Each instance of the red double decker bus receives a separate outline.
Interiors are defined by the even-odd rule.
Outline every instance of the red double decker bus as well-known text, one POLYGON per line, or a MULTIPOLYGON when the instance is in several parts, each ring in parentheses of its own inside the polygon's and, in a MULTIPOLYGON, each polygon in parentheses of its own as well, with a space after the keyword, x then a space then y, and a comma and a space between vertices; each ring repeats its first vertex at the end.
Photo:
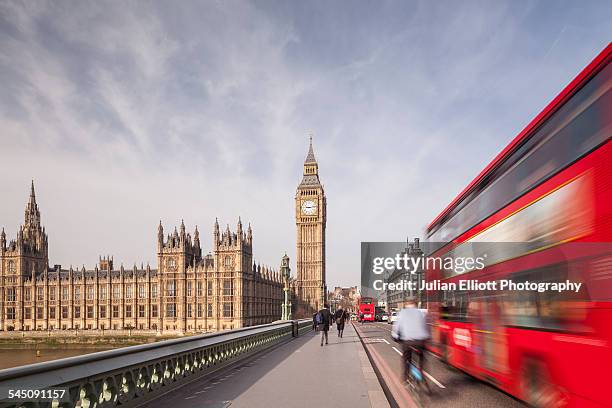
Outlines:
POLYGON ((359 314, 358 318, 360 322, 365 322, 369 321, 373 322, 375 318, 375 310, 374 299, 371 297, 360 297, 358 306, 359 314))
POLYGON ((439 244, 428 255, 442 257, 469 253, 473 244, 486 243, 493 258, 481 269, 458 272, 439 269, 426 270, 426 280, 459 284, 460 280, 532 282, 536 283, 573 282, 582 284, 579 291, 482 291, 476 290, 428 291, 429 311, 433 321, 431 349, 450 364, 536 406, 549 407, 595 407, 612 406, 612 394, 609 389, 609 366, 612 361, 612 196, 612 45, 609 44, 429 225, 426 232, 428 241, 439 244))

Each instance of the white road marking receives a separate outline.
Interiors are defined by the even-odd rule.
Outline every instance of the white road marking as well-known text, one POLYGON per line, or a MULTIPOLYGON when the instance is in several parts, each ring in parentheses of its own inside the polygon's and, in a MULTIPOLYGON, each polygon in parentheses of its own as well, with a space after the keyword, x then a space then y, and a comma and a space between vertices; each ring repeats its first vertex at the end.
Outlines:
POLYGON ((383 343, 390 344, 386 339, 380 338, 364 338, 364 342, 367 344, 379 343, 383 343))
POLYGON ((195 396, 190 396, 188 397, 183 398, 186 400, 195 398, 195 396))
MULTIPOLYGON (((440 388, 447 388, 442 384, 430 374, 423 370, 424 375, 428 378, 435 384, 440 388)), ((395 347, 394 346, 392 347, 399 355, 403 355, 403 353, 395 347)))
POLYGON ((390 345, 389 341, 383 338, 382 340, 387 344, 390 345))
POLYGON ((425 371, 423 371, 423 372, 427 378, 428 378, 433 382, 439 387, 442 388, 447 388, 437 380, 435 378, 425 371))

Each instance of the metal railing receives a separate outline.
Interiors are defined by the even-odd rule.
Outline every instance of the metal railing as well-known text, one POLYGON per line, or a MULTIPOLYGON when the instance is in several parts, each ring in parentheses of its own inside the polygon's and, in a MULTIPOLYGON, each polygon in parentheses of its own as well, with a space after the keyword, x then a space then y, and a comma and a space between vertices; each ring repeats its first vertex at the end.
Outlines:
POLYGON ((218 333, 200 335, 148 344, 127 347, 7 369, 0 371, 0 408, 16 407, 77 407, 138 406, 188 382, 209 374, 268 348, 289 340, 311 330, 312 321, 308 319, 279 322, 218 333), (50 392, 39 392, 43 390, 50 391, 63 391, 64 396, 53 398, 50 392), (13 398, 7 399, 11 393, 13 398))

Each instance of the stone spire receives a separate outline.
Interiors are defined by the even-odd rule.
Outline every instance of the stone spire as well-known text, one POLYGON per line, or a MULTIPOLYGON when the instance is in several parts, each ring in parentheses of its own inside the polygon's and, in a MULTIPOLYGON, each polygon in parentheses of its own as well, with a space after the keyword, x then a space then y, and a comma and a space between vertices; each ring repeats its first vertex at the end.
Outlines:
POLYGON ((218 218, 215 218, 214 230, 213 235, 213 243, 215 247, 216 248, 217 248, 220 241, 220 234, 219 227, 218 218))
POLYGON ((312 135, 310 135, 310 137, 309 150, 306 158, 304 163, 307 164, 317 163, 314 153, 313 148, 312 139, 312 135))
POLYGON ((200 248, 200 244, 199 231, 197 225, 195 226, 194 237, 194 245, 196 248, 200 248))
POLYGON ((25 214, 25 225, 24 225, 26 229, 36 228, 40 227, 40 213, 37 205, 33 179, 31 185, 31 189, 29 201, 26 207, 25 214))
POLYGON ((162 223, 161 219, 158 226, 158 244, 160 248, 163 247, 164 236, 164 232, 162 224, 162 223))
POLYGON ((310 140, 308 153, 303 166, 303 178, 298 188, 303 187, 309 188, 312 187, 319 187, 321 186, 318 174, 318 164, 314 154, 312 140, 312 136, 310 136, 310 140))
POLYGON ((31 181, 31 189, 30 198, 30 202, 34 202, 32 203, 36 204, 35 196, 35 192, 33 178, 31 181))
POLYGON ((182 240, 184 240, 186 236, 185 230, 186 232, 184 221, 185 220, 181 219, 180 232, 180 236, 182 240))

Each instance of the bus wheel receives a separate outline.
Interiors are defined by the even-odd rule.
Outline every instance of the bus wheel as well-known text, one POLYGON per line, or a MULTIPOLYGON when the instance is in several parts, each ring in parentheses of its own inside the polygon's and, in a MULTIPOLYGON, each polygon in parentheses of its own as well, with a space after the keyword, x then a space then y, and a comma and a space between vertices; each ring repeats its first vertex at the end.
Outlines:
POLYGON ((545 364, 539 361, 533 360, 529 360, 525 365, 522 378, 523 384, 523 393, 525 401, 532 407, 541 408, 557 408, 566 406, 566 402, 563 395, 553 382, 547 369, 545 364))

